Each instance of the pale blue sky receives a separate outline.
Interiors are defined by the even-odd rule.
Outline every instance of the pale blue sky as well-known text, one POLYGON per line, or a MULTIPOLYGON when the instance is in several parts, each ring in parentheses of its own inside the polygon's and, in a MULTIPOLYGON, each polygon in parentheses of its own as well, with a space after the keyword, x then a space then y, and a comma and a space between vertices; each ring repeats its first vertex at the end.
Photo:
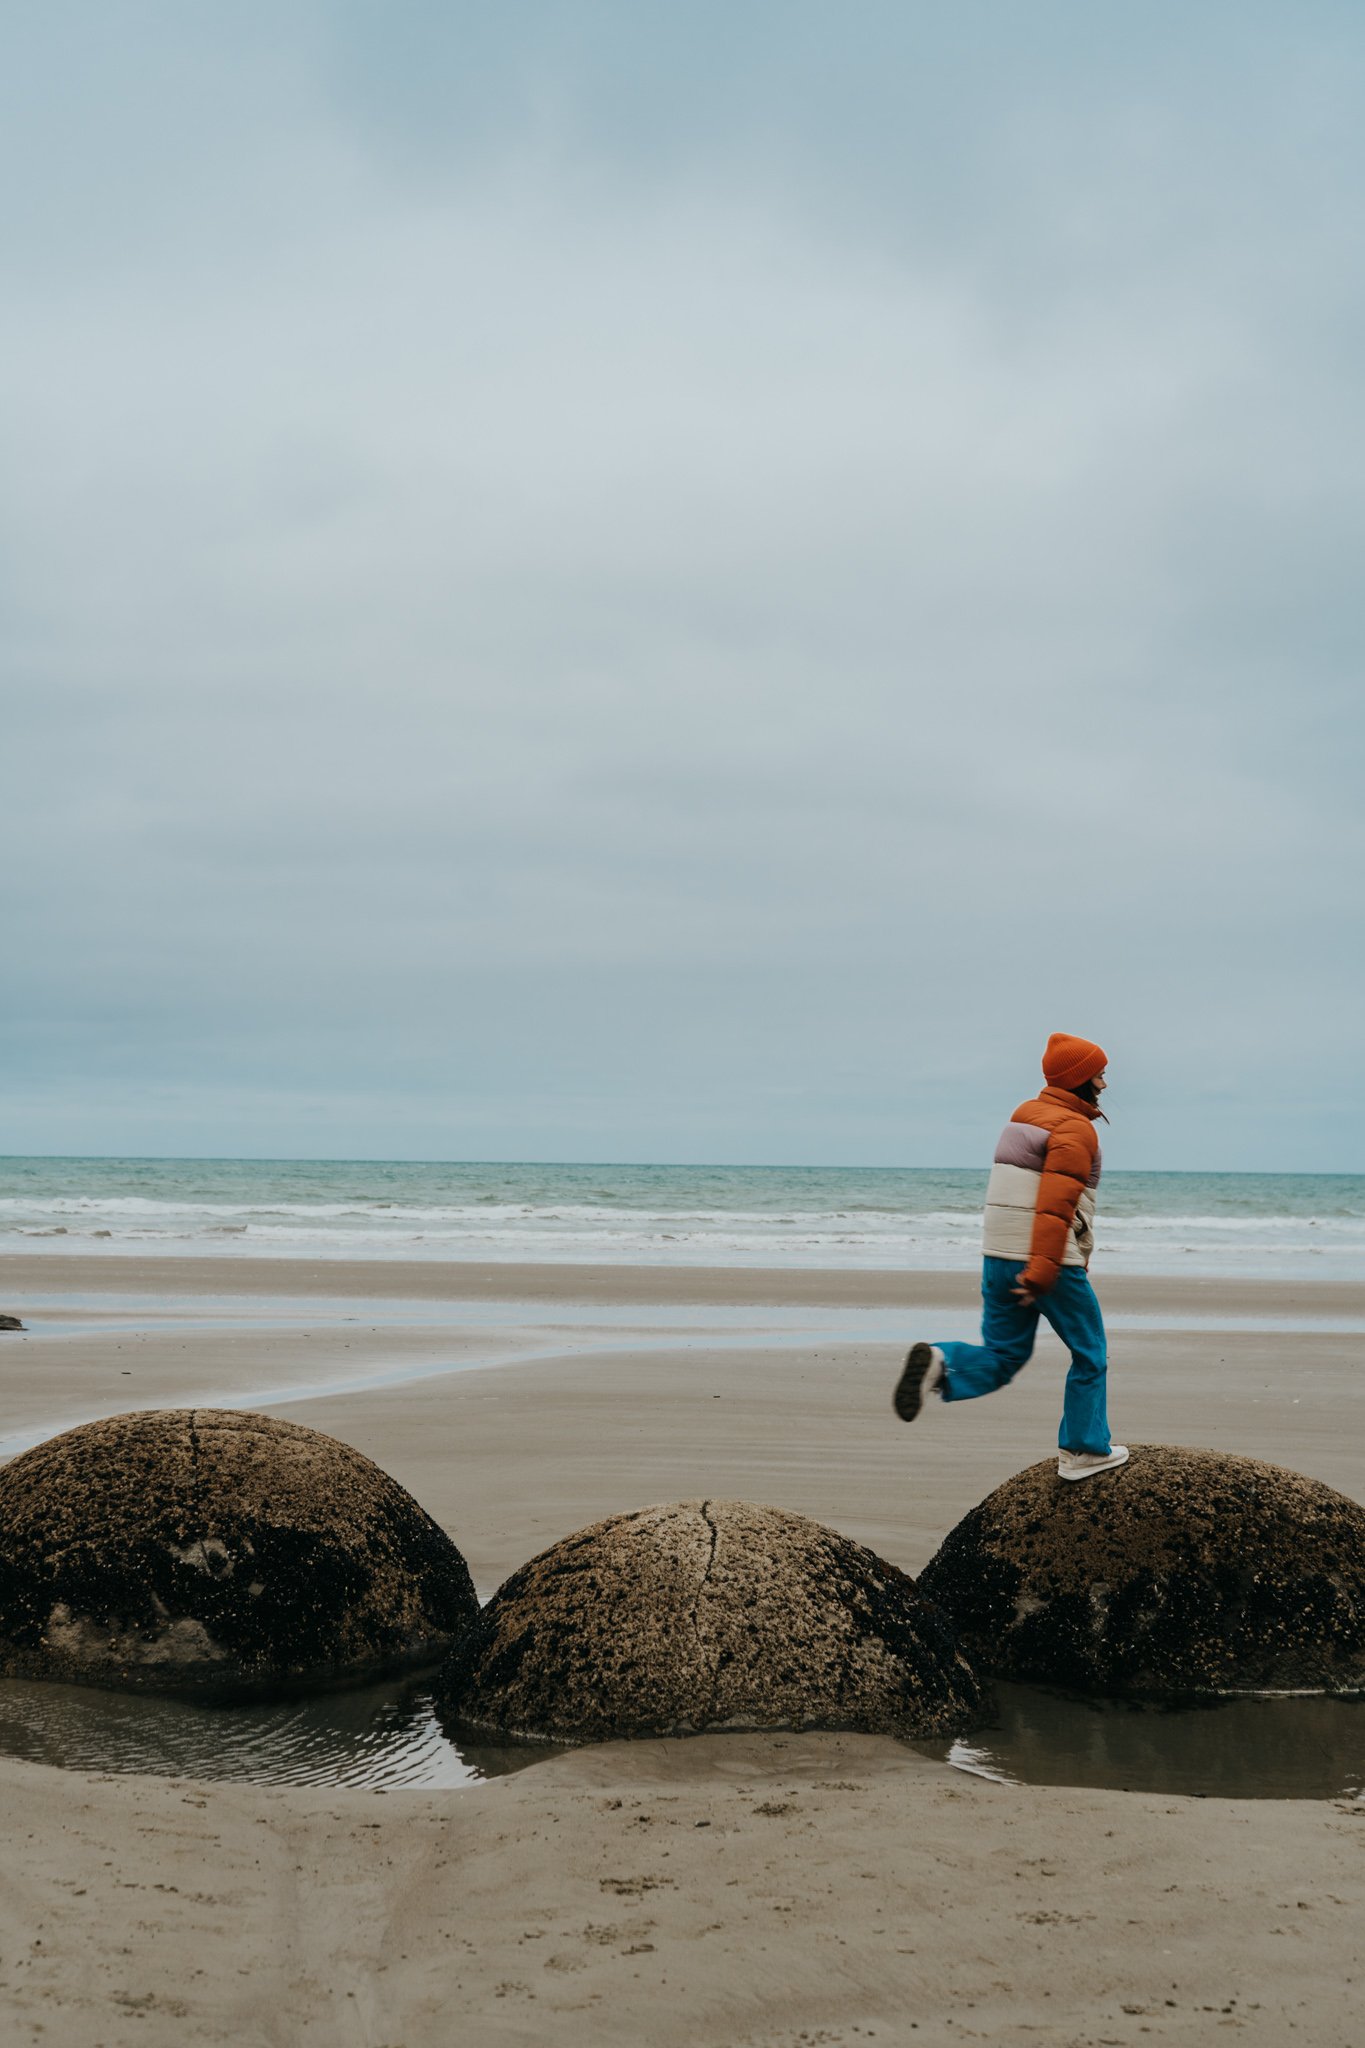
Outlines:
POLYGON ((1053 1027, 1099 1036, 1113 1054, 1113 1165, 1360 1170, 1365 1165, 1361 628, 1365 19, 1357 7, 783 4, 101 5, 53 3, 1 15, 0 654, 5 689, 3 1150, 977 1164, 980 1134, 1036 1083, 1037 1049, 1053 1027))

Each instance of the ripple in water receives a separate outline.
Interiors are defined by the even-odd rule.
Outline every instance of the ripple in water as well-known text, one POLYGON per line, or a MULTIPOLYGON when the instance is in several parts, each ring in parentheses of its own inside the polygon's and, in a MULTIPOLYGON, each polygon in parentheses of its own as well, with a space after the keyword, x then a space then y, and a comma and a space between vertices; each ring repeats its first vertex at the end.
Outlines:
MULTIPOLYGON (((224 1707, 17 1680, 0 1681, 0 1754, 68 1769, 274 1784, 390 1789, 456 1787, 514 1771, 561 1752, 555 1744, 498 1745, 448 1735, 438 1720, 429 1684, 409 1678, 351 1691, 224 1707)), ((1322 1698, 1240 1699, 1167 1710, 1080 1698, 1020 1685, 1000 1684, 992 1723, 954 1742, 918 1743, 913 1748, 962 1769, 1003 1782, 1236 1798, 1365 1799, 1365 1699, 1322 1698)))
POLYGON ((519 1769, 558 1752, 550 1745, 497 1746, 453 1741, 438 1723, 430 1688, 409 1678, 356 1690, 229 1706, 211 1706, 169 1699, 18 1680, 0 1681, 0 1755, 82 1771, 144 1774, 269 1784, 336 1786, 376 1789, 458 1786, 519 1769))

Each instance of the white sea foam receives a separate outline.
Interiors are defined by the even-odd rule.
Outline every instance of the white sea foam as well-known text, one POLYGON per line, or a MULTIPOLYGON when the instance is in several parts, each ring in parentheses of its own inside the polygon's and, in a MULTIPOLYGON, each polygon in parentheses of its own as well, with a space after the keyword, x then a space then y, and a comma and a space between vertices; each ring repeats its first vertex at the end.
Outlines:
MULTIPOLYGON (((970 1269, 979 1258, 983 1174, 966 1171, 749 1168, 490 1166, 377 1163, 29 1160, 0 1162, 0 1248, 59 1256, 79 1250, 114 1256, 133 1253, 657 1264, 970 1269)), ((1098 1260, 1109 1271, 1365 1277, 1365 1177, 1117 1174, 1107 1175, 1101 1191, 1098 1260)))

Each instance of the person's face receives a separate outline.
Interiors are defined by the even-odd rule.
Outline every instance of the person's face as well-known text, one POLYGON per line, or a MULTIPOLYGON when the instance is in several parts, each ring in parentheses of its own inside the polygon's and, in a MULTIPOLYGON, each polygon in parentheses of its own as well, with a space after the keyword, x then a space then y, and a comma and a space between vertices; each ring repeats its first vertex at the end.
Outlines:
POLYGON ((1103 1092, 1108 1086, 1105 1069, 1094 1077, 1092 1084, 1097 1095, 1103 1092))

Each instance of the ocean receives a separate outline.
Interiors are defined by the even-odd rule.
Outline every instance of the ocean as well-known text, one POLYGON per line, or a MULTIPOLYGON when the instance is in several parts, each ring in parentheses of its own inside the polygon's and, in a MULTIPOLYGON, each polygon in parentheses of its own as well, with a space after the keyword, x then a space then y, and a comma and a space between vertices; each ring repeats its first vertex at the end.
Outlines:
MULTIPOLYGON (((15 1158, 0 1160, 0 1250, 14 1252, 376 1259, 575 1262, 613 1264, 969 1269, 978 1261, 985 1170, 309 1161, 15 1158)), ((1096 1269, 1127 1273, 1358 1279, 1365 1277, 1365 1176, 1111 1172, 1102 1181, 1096 1269)))

